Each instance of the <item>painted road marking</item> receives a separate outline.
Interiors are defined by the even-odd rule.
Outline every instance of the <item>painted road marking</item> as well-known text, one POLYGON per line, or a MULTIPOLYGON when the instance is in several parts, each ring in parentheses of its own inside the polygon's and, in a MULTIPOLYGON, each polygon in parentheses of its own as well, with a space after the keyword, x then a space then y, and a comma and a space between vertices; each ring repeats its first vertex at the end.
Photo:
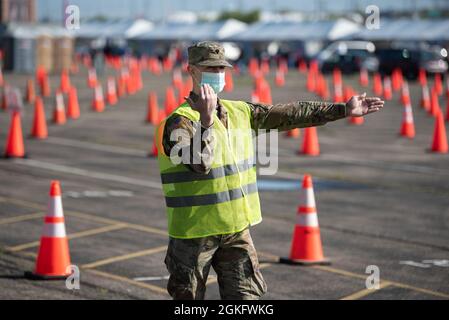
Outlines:
POLYGON ((166 246, 162 246, 146 250, 138 251, 133 253, 112 257, 94 262, 81 266, 82 268, 87 269, 97 268, 98 267, 113 263, 127 260, 135 258, 149 255, 161 252, 166 250, 168 246, 164 245, 166 246))
POLYGON ((139 282, 142 281, 155 281, 168 280, 170 276, 155 276, 151 277, 137 277, 132 280, 137 281, 139 282))
POLYGON ((98 191, 92 190, 87 190, 85 191, 80 192, 72 191, 64 191, 63 196, 65 198, 73 198, 77 199, 82 198, 98 198, 119 197, 133 197, 134 195, 133 191, 119 190, 98 191))
MULTIPOLYGON (((92 214, 84 213, 79 212, 70 210, 65 210, 65 216, 72 216, 81 218, 92 221, 103 223, 116 225, 117 224, 124 224, 128 228, 149 233, 160 235, 165 237, 169 236, 166 230, 135 224, 103 217, 99 217, 92 214)), ((6 198, 0 197, 0 200, 14 204, 38 210, 46 210, 46 207, 36 203, 19 199, 11 198, 6 198)))
POLYGON ((63 173, 76 175, 101 180, 117 182, 138 186, 142 187, 146 187, 154 189, 161 190, 162 187, 160 182, 155 182, 151 181, 132 178, 112 174, 96 172, 73 167, 70 167, 36 160, 28 159, 23 159, 17 158, 11 161, 13 163, 36 168, 49 170, 51 171, 63 173))
POLYGON ((71 139, 52 137, 47 137, 49 138, 43 141, 45 143, 64 146, 73 147, 91 150, 97 151, 101 151, 118 154, 135 156, 139 156, 146 157, 149 153, 146 151, 116 146, 102 144, 71 139))
POLYGON ((15 217, 8 218, 2 219, 0 221, 0 225, 4 225, 9 224, 20 222, 37 219, 40 218, 44 217, 46 215, 43 213, 34 213, 36 214, 31 214, 23 215, 15 217))
MULTIPOLYGON (((68 240, 75 239, 90 236, 99 234, 118 230, 123 229, 127 227, 126 224, 118 224, 88 230, 72 234, 67 236, 68 240)), ((11 247, 6 247, 6 250, 13 252, 16 252, 31 248, 36 247, 40 245, 40 241, 36 241, 28 243, 11 247)))
POLYGON ((139 282, 128 278, 98 270, 94 269, 87 269, 86 272, 87 272, 110 279, 118 281, 123 282, 136 286, 141 287, 162 295, 167 296, 169 295, 166 289, 160 287, 155 285, 150 284, 143 282, 139 282))
POLYGON ((341 300, 357 300, 376 292, 377 292, 380 290, 390 286, 392 284, 390 283, 385 281, 381 281, 379 289, 366 289, 359 291, 347 296, 340 299, 341 300))

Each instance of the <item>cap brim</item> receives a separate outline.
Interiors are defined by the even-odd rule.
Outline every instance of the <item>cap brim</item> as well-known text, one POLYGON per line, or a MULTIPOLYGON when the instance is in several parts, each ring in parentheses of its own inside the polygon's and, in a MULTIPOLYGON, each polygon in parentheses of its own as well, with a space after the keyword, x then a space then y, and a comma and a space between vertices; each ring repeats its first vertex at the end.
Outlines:
POLYGON ((212 67, 224 67, 233 68, 233 66, 228 62, 224 60, 218 60, 220 61, 214 60, 207 60, 196 64, 199 66, 212 67))

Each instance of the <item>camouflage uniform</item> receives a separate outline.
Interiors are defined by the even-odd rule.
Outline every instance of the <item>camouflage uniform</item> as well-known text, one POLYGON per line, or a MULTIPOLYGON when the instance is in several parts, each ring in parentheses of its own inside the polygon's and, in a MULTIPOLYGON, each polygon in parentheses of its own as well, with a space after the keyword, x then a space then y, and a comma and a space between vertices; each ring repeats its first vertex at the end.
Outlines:
MULTIPOLYGON (((266 284, 259 269, 259 264, 256 251, 251 238, 249 228, 239 233, 192 239, 178 239, 170 237, 165 263, 170 274, 167 290, 174 299, 204 299, 207 280, 211 264, 217 274, 221 298, 237 300, 244 299, 259 299, 267 290, 266 284)), ((298 102, 269 105, 246 102, 251 110, 251 125, 256 132, 261 129, 285 131, 290 129, 324 125, 325 123, 346 117, 346 105, 321 102, 296 101, 298 102)), ((201 157, 201 163, 195 164, 191 161, 187 165, 190 170, 203 174, 208 174, 211 168, 214 150, 214 134, 206 134, 209 129, 194 123, 185 117, 176 115, 172 115, 167 119, 163 135, 162 144, 165 152, 168 156, 172 148, 180 142, 193 145, 192 140, 198 129, 203 133, 201 143, 201 157), (170 141, 170 136, 173 130, 183 129, 183 136, 176 141, 170 141)), ((208 42, 203 42, 189 48, 189 64, 209 66, 213 65, 222 66, 228 66, 224 60, 223 49, 219 44, 208 42), (223 58, 216 61, 201 63, 207 57, 208 51, 223 58)), ((217 116, 227 129, 227 112, 218 99, 217 108, 217 116)), ((199 97, 195 93, 191 92, 189 97, 195 103, 199 97)), ((194 151, 190 148, 192 160, 194 151)))

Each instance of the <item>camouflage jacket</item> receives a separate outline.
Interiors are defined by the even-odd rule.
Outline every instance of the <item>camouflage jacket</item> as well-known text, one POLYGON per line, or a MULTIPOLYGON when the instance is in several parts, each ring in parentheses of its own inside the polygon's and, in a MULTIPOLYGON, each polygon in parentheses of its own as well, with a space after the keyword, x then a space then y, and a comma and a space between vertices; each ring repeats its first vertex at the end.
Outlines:
MULTIPOLYGON (((260 129, 286 131, 296 128, 300 128, 324 125, 328 122, 344 118, 347 116, 346 103, 330 103, 318 101, 295 101, 297 102, 284 103, 269 105, 256 103, 246 102, 251 110, 251 126, 256 132, 260 129)), ((185 117, 177 115, 172 115, 167 119, 163 135, 162 144, 164 148, 165 154, 169 155, 174 145, 178 144, 183 144, 188 147, 192 144, 192 140, 198 129, 201 129, 201 149, 196 157, 201 160, 201 164, 195 164, 193 160, 187 165, 189 169, 195 172, 205 174, 209 173, 212 163, 214 150, 213 145, 213 135, 208 133, 208 128, 205 128, 198 123, 195 124, 190 120, 185 117), (177 129, 182 129, 183 134, 175 141, 171 141, 170 137, 172 132, 177 129)), ((221 120, 225 127, 227 127, 227 113, 218 99, 217 108, 217 116, 221 120)), ((191 92, 189 97, 195 102, 199 98, 195 93, 191 92)), ((191 160, 194 157, 193 150, 191 150, 191 160)))

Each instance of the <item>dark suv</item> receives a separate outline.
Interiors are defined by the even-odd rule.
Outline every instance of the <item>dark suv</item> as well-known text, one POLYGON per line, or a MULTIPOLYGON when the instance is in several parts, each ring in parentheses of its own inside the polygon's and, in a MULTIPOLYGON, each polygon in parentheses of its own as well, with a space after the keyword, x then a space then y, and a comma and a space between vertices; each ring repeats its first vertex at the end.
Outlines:
POLYGON ((407 79, 417 79, 420 67, 427 71, 426 72, 431 74, 438 73, 445 73, 448 69, 448 64, 441 52, 441 50, 421 49, 393 48, 387 49, 379 49, 375 52, 379 59, 379 71, 383 74, 390 74, 396 68, 400 68, 407 79))

